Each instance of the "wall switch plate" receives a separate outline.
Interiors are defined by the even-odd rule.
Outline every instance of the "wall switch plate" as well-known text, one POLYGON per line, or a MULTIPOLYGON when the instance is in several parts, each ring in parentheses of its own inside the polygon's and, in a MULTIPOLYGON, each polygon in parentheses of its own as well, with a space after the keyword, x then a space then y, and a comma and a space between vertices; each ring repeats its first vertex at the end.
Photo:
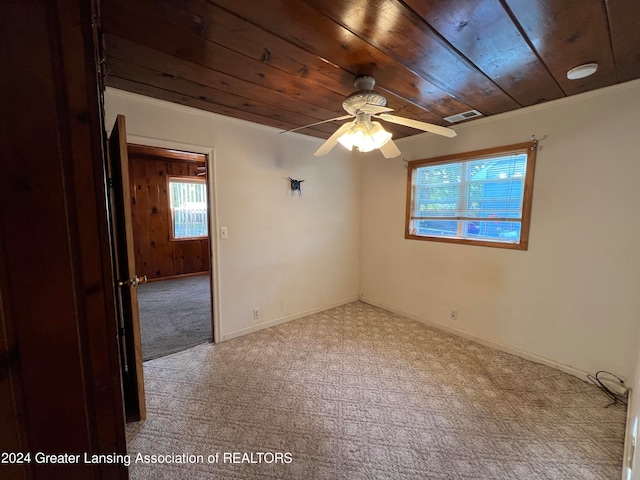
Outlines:
POLYGON ((228 237, 228 228, 226 227, 221 227, 220 230, 220 238, 223 239, 227 239, 228 237))

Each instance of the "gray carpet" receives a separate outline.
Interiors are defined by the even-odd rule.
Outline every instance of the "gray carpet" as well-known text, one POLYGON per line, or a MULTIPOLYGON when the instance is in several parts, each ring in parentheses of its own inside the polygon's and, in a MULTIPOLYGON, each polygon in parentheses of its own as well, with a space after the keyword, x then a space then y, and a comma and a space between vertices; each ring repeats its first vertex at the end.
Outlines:
POLYGON ((145 363, 148 420, 127 428, 130 454, 161 455, 186 453, 203 456, 203 463, 133 463, 130 469, 132 479, 415 479, 507 479, 618 480, 621 475, 625 413, 624 406, 605 407, 610 401, 595 386, 551 368, 496 351, 377 308, 357 302, 215 345, 207 343, 174 355, 145 363), (277 452, 290 452, 291 463, 265 463, 277 452), (225 452, 237 452, 240 463, 223 462, 225 452), (207 464, 208 456, 219 453, 219 463, 207 464))
POLYGON ((139 305, 143 360, 152 359, 178 352, 198 344, 209 341, 212 337, 211 322, 211 308, 209 278, 208 274, 153 282, 138 286, 138 301, 139 305))

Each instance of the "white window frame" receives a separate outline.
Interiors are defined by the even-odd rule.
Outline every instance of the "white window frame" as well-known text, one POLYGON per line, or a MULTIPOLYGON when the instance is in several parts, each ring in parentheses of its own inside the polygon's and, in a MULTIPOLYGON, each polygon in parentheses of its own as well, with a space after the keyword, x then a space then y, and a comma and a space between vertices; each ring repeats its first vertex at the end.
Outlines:
POLYGON ((175 236, 176 218, 173 203, 171 187, 171 183, 190 183, 204 186, 205 202, 206 207, 204 213, 205 220, 208 224, 208 210, 209 206, 207 197, 206 180, 205 178, 200 178, 176 176, 169 176, 167 180, 167 194, 170 212, 170 241, 199 240, 208 238, 208 225, 206 226, 205 233, 201 235, 178 237, 175 236))

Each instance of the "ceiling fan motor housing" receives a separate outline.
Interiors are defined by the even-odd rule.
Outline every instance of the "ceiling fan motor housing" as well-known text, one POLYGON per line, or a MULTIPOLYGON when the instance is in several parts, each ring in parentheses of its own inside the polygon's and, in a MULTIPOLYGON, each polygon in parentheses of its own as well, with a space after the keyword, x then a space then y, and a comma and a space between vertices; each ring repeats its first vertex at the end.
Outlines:
POLYGON ((355 79, 354 85, 357 91, 349 95, 343 102, 343 109, 352 115, 356 115, 359 110, 365 105, 386 106, 386 98, 373 90, 375 83, 375 79, 370 76, 360 76, 355 79))

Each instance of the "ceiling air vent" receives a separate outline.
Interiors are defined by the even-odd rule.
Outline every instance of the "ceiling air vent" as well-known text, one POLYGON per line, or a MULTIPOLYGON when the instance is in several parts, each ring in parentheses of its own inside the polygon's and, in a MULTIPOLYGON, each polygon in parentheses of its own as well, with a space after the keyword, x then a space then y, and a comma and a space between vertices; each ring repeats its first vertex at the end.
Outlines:
POLYGON ((443 118, 450 123, 454 123, 482 116, 482 113, 476 110, 472 110, 464 112, 457 114, 443 118))

